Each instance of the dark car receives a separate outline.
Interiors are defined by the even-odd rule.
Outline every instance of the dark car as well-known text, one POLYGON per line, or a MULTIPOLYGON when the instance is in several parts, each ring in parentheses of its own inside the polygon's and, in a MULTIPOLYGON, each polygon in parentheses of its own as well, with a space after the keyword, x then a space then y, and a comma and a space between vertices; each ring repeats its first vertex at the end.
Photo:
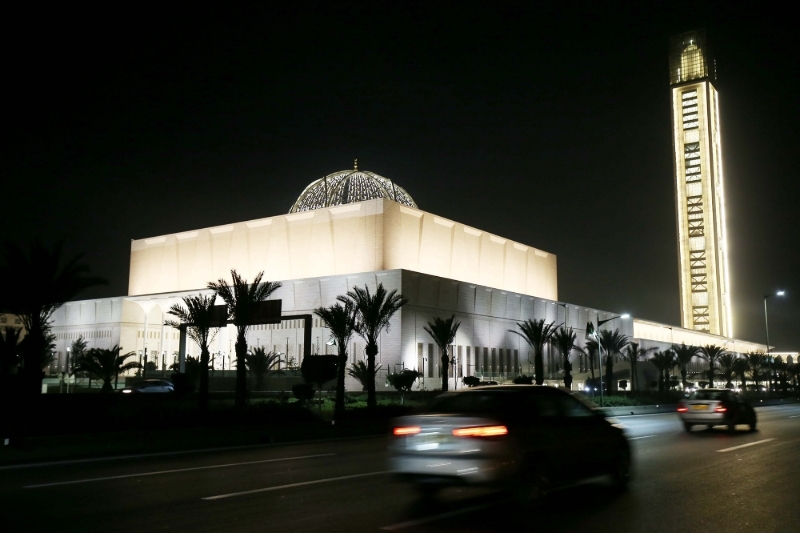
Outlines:
POLYGON ((157 379, 147 379, 138 382, 130 386, 125 387, 122 391, 122 393, 167 393, 174 392, 174 385, 170 382, 157 379))
POLYGON ((621 428, 613 424, 601 414, 570 393, 550 387, 533 385, 512 385, 469 389, 440 395, 423 413, 393 419, 389 450, 391 470, 401 479, 412 483, 425 494, 449 485, 470 484, 495 486, 536 493, 549 488, 607 474, 618 487, 624 487, 628 482, 631 471, 631 455, 628 442, 621 428))
POLYGON ((738 424, 747 424, 751 431, 756 430, 757 418, 754 409, 742 396, 732 389, 701 389, 688 394, 679 404, 677 410, 687 431, 691 431, 693 426, 702 425, 710 429, 716 425, 725 425, 729 431, 734 432, 738 424))

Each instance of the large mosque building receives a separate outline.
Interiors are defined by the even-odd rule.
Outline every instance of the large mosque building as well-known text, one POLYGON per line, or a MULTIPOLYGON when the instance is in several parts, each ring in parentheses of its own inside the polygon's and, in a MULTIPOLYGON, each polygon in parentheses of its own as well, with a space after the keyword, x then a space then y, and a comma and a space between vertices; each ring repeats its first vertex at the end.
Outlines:
MULTIPOLYGON (((120 297, 70 302, 55 314, 53 331, 57 335, 55 372, 63 369, 70 344, 82 334, 92 347, 120 346, 152 361, 161 372, 178 360, 179 332, 164 325, 167 309, 186 295, 206 293, 209 280, 228 279, 233 268, 249 280, 263 270, 265 279, 283 283, 271 298, 282 300, 282 315, 295 317, 332 304, 355 285, 374 288, 380 283, 403 294, 408 300, 380 338, 378 362, 382 365, 377 385, 383 388, 385 373, 409 367, 421 371, 426 378, 418 386, 435 389, 442 371, 435 342, 422 328, 435 316, 446 317, 455 314, 461 325, 451 350, 457 365, 447 370, 454 383, 467 374, 489 379, 511 379, 520 373, 531 374, 531 354, 526 343, 512 332, 518 322, 528 319, 543 319, 574 328, 583 343, 587 323, 612 319, 603 326, 617 329, 644 345, 665 348, 673 343, 718 344, 741 354, 766 347, 701 331, 661 324, 559 301, 556 255, 419 209, 409 193, 392 180, 364 170, 354 169, 333 173, 308 185, 287 214, 131 241, 129 293, 120 297)), ((328 332, 315 316, 309 336, 304 330, 304 321, 289 317, 279 324, 252 326, 247 343, 283 353, 284 365, 295 366, 308 354, 334 353, 328 332)), ((214 370, 231 369, 236 331, 230 326, 220 330, 212 346, 214 370)), ((558 353, 551 348, 546 355, 546 376, 553 385, 561 380, 558 353)), ((588 362, 583 355, 573 355, 574 387, 581 387, 588 375, 588 362)), ((364 342, 356 336, 348 348, 351 363, 364 357, 364 342)), ((614 374, 619 380, 627 377, 624 362, 614 374)), ((186 355, 197 356, 200 350, 189 342, 186 355)), ((358 389, 359 384, 348 378, 347 389, 358 389)))

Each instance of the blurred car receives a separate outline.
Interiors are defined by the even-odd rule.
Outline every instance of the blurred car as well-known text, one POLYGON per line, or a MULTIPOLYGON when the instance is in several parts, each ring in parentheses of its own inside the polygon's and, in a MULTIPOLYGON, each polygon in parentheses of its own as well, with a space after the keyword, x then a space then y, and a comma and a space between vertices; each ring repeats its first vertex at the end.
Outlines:
POLYGON ((690 431, 694 425, 704 425, 709 429, 717 425, 725 425, 729 431, 735 431, 737 424, 747 424, 751 431, 756 430, 757 418, 754 409, 741 395, 730 389, 700 389, 692 392, 680 402, 677 409, 686 431, 690 431))
POLYGON ((498 382, 493 380, 489 380, 485 381, 480 381, 474 385, 473 386, 473 387, 477 387, 490 386, 498 385, 498 382))
POLYGON ((174 392, 174 386, 171 382, 155 379, 146 379, 126 387, 122 391, 122 393, 165 393, 174 392))
POLYGON ((443 487, 464 484, 495 486, 530 495, 555 487, 602 475, 610 475, 616 486, 625 487, 631 474, 631 456, 628 442, 621 428, 614 425, 601 414, 571 394, 552 387, 532 385, 506 385, 471 389, 441 394, 424 412, 393 419, 389 448, 389 468, 401 480, 411 483, 424 494, 431 494, 443 487))

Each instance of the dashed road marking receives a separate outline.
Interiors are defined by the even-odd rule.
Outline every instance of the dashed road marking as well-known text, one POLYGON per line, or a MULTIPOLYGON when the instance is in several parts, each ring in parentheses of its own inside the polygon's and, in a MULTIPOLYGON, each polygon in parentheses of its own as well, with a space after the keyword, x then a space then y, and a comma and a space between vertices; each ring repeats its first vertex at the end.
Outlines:
POLYGON ((202 470, 224 468, 238 466, 277 462, 330 456, 337 455, 334 453, 322 454, 282 458, 216 465, 179 469, 131 474, 84 479, 40 484, 24 486, 23 488, 29 489, 74 484, 139 477, 202 470))
POLYGON ((732 451, 764 443, 769 442, 775 440, 774 438, 766 439, 745 444, 729 448, 718 450, 716 451, 719 453, 729 452, 732 451))
POLYGON ((390 471, 379 471, 368 473, 344 476, 323 479, 277 486, 263 488, 233 493, 218 495, 201 498, 203 500, 210 501, 246 495, 265 492, 316 484, 372 476, 390 473, 390 471))

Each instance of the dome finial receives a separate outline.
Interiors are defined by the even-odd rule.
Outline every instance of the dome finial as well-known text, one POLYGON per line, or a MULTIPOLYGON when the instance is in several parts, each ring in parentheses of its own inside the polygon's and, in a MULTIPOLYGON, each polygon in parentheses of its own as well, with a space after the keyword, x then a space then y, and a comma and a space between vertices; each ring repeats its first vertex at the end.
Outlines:
POLYGON ((357 157, 354 161, 354 170, 358 170, 358 160, 357 157))

